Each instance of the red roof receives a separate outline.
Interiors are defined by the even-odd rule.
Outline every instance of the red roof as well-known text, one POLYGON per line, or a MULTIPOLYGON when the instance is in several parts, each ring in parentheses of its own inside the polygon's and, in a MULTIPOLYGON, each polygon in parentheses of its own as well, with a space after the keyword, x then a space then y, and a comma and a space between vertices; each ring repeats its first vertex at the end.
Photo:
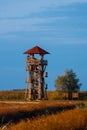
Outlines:
POLYGON ((50 53, 44 50, 38 46, 36 46, 30 49, 23 53, 26 54, 48 54, 50 53))

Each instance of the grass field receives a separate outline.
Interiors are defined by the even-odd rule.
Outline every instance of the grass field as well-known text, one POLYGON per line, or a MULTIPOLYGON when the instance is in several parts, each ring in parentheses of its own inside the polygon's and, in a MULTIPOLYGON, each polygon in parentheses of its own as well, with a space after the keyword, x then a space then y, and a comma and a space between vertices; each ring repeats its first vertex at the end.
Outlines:
POLYGON ((53 115, 39 117, 33 120, 29 120, 29 119, 26 121, 21 121, 19 124, 15 125, 11 125, 13 126, 9 127, 9 130, 87 130, 87 109, 82 110, 80 109, 73 109, 75 110, 70 110, 62 112, 62 113, 52 114, 53 115))
MULTIPOLYGON (((25 90, 11 90, 9 91, 0 91, 0 100, 5 101, 3 100, 16 101, 24 101, 25 99, 25 90)), ((50 100, 61 100, 65 99, 62 95, 62 93, 58 91, 48 91, 47 93, 49 101, 50 100)), ((87 100, 87 91, 83 92, 79 92, 79 100, 87 100)))
POLYGON ((64 126, 66 128, 63 130, 70 130, 70 126, 72 129, 73 130, 74 130, 74 126, 76 129, 81 128, 82 130, 82 126, 85 130, 86 126, 85 120, 87 120, 87 102, 77 101, 46 101, 28 102, 22 102, 10 101, 12 102, 6 101, 0 101, 0 130, 29 130, 27 129, 35 130, 37 127, 37 130, 62 130, 60 129, 64 126), (74 123, 73 126, 72 123, 73 123, 74 123), (75 109, 78 108, 80 109, 75 109), (70 115, 71 112, 71 117, 70 115), (76 116, 79 115, 78 117, 76 116), (66 119, 66 123, 65 121, 66 119), (63 123, 64 125, 62 125, 63 123), (75 125, 77 124, 77 126, 75 125), (76 124, 75 123, 76 121, 76 124))
MULTIPOLYGON (((48 101, 40 101, 28 102, 24 99, 25 95, 25 90, 17 90, 13 91, 5 91, 0 92, 0 130, 37 130, 35 129, 40 130, 85 130, 87 126, 86 124, 87 116, 87 100, 79 101, 80 100, 75 101, 63 100, 63 99, 60 92, 56 91, 48 91, 48 101)), ((82 99, 87 99, 86 97, 87 97, 86 92, 84 94, 86 95, 85 98, 83 98, 83 92, 81 100, 82 99)))

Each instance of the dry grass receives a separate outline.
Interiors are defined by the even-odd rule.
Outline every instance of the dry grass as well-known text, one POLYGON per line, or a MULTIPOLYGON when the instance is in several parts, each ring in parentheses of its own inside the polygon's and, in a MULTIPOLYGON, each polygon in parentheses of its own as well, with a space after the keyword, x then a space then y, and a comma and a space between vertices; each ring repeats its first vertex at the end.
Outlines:
MULTIPOLYGON (((11 100, 20 101, 24 101, 25 99, 25 90, 14 90, 10 91, 0 91, 0 100, 6 100, 13 101, 11 100)), ((48 99, 51 100, 63 100, 64 98, 62 94, 62 92, 58 91, 47 91, 48 99)), ((87 100, 87 91, 83 92, 79 92, 79 100, 87 100)))
POLYGON ((55 114, 47 116, 39 117, 33 120, 29 120, 29 119, 26 121, 22 121, 18 124, 17 125, 13 125, 8 129, 11 130, 86 130, 87 128, 87 109, 82 109, 84 110, 78 109, 74 109, 76 110, 71 110, 63 112, 59 114, 56 114, 55 116, 55 114))
MULTIPOLYGON (((26 125, 23 125, 23 127, 27 127, 27 124, 25 123, 29 123, 29 122, 33 123, 32 119, 34 119, 35 123, 37 121, 39 122, 39 119, 42 119, 45 121, 45 117, 42 116, 46 116, 52 114, 53 114, 51 117, 50 116, 46 117, 48 121, 48 118, 50 122, 50 119, 50 118, 57 116, 55 115, 54 115, 55 113, 59 113, 59 112, 75 108, 78 105, 82 107, 83 105, 84 107, 84 103, 87 105, 85 102, 71 101, 46 101, 30 102, 32 103, 28 102, 11 102, 1 101, 0 104, 0 125, 3 129, 3 124, 4 126, 4 127, 11 122, 12 123, 18 123, 21 119, 22 121, 23 119, 22 124, 24 124, 26 125), (28 122, 24 122, 24 120, 28 120, 28 122), (37 120, 36 119, 37 117, 37 120)), ((16 128, 15 126, 14 129, 11 130, 19 130, 17 129, 16 128)), ((29 130, 26 128, 24 129, 22 130, 29 130)), ((41 120, 42 124, 44 122, 41 120)), ((52 120, 54 121, 54 119, 51 119, 52 120)), ((36 125, 35 125, 36 127, 38 126, 36 125)), ((36 124, 38 124, 37 122, 36 124)), ((43 130, 42 128, 41 130, 43 130)), ((49 130, 48 128, 47 130, 49 130)), ((65 116, 66 118, 66 115, 65 116)))
POLYGON ((86 104, 85 102, 77 101, 44 101, 30 102, 19 102, 5 101, 0 101, 0 115, 15 114, 18 112, 31 112, 36 110, 40 110, 48 108, 53 108, 58 109, 56 108, 60 109, 59 108, 61 109, 69 107, 73 108, 74 107, 77 105, 79 105, 83 104, 84 106, 84 102, 86 104))
POLYGON ((20 101, 18 100, 24 100, 25 95, 25 91, 23 90, 19 90, 15 91, 14 90, 10 91, 0 91, 0 100, 10 100, 8 101, 12 100, 10 101, 14 100, 18 101, 16 100, 20 101))

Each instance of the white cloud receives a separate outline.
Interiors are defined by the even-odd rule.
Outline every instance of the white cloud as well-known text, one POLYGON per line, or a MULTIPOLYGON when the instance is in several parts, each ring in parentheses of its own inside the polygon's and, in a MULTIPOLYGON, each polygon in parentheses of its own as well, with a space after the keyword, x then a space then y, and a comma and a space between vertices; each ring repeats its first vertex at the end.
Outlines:
POLYGON ((51 22, 55 23, 53 22, 57 21, 55 22, 59 21, 63 21, 67 19, 67 17, 55 17, 53 18, 50 17, 46 18, 27 18, 27 20, 23 18, 24 19, 17 18, 19 19, 6 19, 8 20, 5 19, 1 20, 0 23, 0 34, 1 34, 14 31, 35 31, 46 30, 47 26, 46 29, 44 25, 44 27, 42 26, 39 25, 41 24, 45 24, 46 22, 46 24, 51 22))
POLYGON ((59 6, 71 4, 76 3, 82 3, 87 2, 87 0, 60 0, 62 1, 58 0, 43 0, 45 1, 41 0, 31 0, 33 1, 25 0, 14 0, 16 1, 8 0, 6 3, 6 0, 4 0, 2 1, 4 2, 0 1, 0 17, 17 17, 17 16, 19 17, 28 15, 34 13, 43 11, 49 8, 53 8, 59 6))
MULTIPOLYGON (((79 31, 77 32, 77 28, 76 27, 74 31, 71 32, 71 30, 74 26, 72 28, 72 22, 77 27, 78 21, 82 20, 80 19, 75 19, 75 16, 70 22, 70 15, 69 17, 63 16, 60 17, 57 15, 53 17, 52 18, 51 13, 49 16, 50 10, 55 8, 58 9, 58 7, 66 5, 78 3, 82 3, 87 2, 87 0, 50 0, 43 0, 45 1, 37 0, 38 1, 34 0, 31 1, 27 0, 14 0, 16 1, 8 0, 6 3, 6 0, 4 0, 2 1, 4 2, 0 1, 0 37, 15 37, 16 39, 17 34, 23 32, 40 31, 44 32, 44 39, 48 41, 49 40, 52 38, 55 42, 58 41, 60 41, 62 44, 62 40, 64 43, 65 39, 68 43, 70 37, 70 40, 73 39, 72 42, 74 41, 78 42, 80 38, 76 39, 74 38, 72 38, 77 36, 76 31, 78 34, 79 32, 79 31), (49 12, 46 17, 39 17, 37 14, 42 12, 46 14, 46 10, 47 11, 49 12), (32 15, 33 13, 37 15, 34 17, 32 15), (60 21, 60 24, 62 21, 62 24, 58 25, 60 21), (49 26, 50 22, 52 26, 49 26), (67 24, 69 23, 70 25, 67 24), (65 23, 65 27, 64 25, 65 23)), ((85 40, 84 43, 86 43, 86 40, 84 39, 85 40)), ((84 30, 83 28, 83 32, 84 34, 84 30)), ((33 36, 35 34, 34 32, 33 36)), ((64 9, 63 12, 64 14, 64 9)), ((86 33, 86 30, 85 31, 86 33)), ((82 44, 82 41, 81 42, 82 44)))

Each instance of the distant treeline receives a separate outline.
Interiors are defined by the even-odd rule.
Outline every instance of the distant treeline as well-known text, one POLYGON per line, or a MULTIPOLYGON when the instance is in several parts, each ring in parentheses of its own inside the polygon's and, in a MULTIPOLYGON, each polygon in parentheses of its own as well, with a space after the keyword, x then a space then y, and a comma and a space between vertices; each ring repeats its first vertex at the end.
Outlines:
MULTIPOLYGON (((25 90, 23 89, 24 90, 19 90, 15 89, 17 90, 5 91, 0 91, 0 100, 24 100, 22 101, 26 100, 25 97, 25 90)), ((48 100, 64 100, 67 99, 65 100, 69 99, 67 97, 67 93, 56 91, 49 91, 47 92, 48 96, 48 100)), ((85 92, 78 92, 77 94, 78 96, 72 99, 81 100, 87 100, 87 91, 83 91, 85 92)), ((75 95, 74 92, 73 95, 75 95)))

